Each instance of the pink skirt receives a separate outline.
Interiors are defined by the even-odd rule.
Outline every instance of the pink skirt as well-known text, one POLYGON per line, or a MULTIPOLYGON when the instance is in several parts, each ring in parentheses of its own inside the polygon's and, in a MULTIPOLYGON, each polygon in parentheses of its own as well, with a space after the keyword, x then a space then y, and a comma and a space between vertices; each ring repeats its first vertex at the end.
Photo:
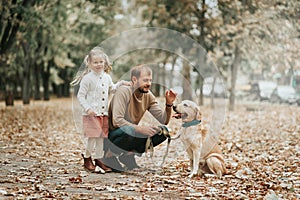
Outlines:
POLYGON ((108 136, 108 117, 106 116, 92 116, 84 115, 83 118, 83 132, 85 137, 100 137, 107 138, 108 136))

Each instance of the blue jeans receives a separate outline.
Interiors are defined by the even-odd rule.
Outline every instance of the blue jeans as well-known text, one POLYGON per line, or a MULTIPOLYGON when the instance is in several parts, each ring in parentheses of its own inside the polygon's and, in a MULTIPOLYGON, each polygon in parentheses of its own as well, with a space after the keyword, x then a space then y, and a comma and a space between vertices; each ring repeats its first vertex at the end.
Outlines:
MULTIPOLYGON (((124 126, 119 128, 112 131, 109 131, 108 138, 110 142, 109 143, 109 147, 112 152, 118 154, 131 151, 139 153, 144 153, 145 151, 146 142, 148 137, 140 133, 136 132, 135 131, 134 127, 128 126, 124 126)), ((163 133, 162 135, 155 134, 155 135, 151 137, 153 145, 154 146, 156 146, 160 144, 167 139, 166 138, 163 133)))

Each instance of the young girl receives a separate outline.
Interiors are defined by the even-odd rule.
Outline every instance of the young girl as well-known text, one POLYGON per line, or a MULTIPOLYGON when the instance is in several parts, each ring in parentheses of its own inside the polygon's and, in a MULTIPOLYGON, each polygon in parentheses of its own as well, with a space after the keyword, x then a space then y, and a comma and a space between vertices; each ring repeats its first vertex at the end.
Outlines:
POLYGON ((79 102, 83 110, 83 129, 85 148, 82 156, 84 160, 84 167, 90 171, 95 171, 97 165, 101 173, 113 171, 109 167, 105 166, 101 160, 104 154, 103 145, 104 138, 108 138, 108 104, 109 92, 113 92, 118 87, 123 84, 126 85, 130 85, 130 82, 125 81, 121 81, 116 84, 114 84, 108 72, 112 69, 108 57, 99 47, 94 47, 84 59, 85 68, 83 72, 78 74, 71 83, 71 85, 76 85, 80 83, 79 90, 77 96, 79 102), (95 166, 91 157, 93 152, 96 154, 94 156, 95 166))

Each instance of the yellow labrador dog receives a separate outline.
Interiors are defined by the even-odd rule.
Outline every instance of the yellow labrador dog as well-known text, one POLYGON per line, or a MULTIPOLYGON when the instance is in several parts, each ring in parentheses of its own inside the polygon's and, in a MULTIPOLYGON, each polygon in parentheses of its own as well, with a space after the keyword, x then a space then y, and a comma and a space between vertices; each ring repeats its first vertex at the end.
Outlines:
POLYGON ((179 119, 180 117, 183 123, 181 128, 174 138, 180 137, 187 150, 188 155, 190 160, 191 170, 190 178, 196 175, 200 175, 203 173, 213 173, 220 177, 226 173, 226 169, 224 159, 219 146, 216 140, 211 137, 208 133, 207 129, 203 128, 201 121, 202 117, 199 106, 192 101, 188 100, 184 100, 179 104, 173 107, 173 109, 176 113, 174 117, 179 119))

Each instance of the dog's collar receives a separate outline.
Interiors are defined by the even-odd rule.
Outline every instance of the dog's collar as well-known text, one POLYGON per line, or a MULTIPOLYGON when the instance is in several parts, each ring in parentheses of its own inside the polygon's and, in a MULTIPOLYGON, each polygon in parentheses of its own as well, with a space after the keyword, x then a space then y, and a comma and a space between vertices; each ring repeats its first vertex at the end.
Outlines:
POLYGON ((192 121, 183 123, 182 126, 183 127, 187 128, 188 127, 200 124, 201 122, 201 120, 194 120, 192 121))

